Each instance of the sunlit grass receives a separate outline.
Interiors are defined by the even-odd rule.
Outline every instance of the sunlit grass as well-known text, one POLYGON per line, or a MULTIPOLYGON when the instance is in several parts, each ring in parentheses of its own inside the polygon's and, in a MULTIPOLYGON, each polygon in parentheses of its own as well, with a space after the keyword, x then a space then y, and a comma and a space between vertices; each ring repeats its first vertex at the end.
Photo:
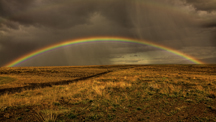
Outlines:
POLYGON ((26 90, 22 92, 14 94, 5 94, 0 97, 0 108, 3 108, 11 106, 22 106, 20 105, 30 106, 38 104, 42 106, 47 105, 50 107, 40 111, 45 121, 56 121, 71 120, 77 121, 81 119, 87 121, 125 121, 129 120, 133 121, 144 120, 150 120, 159 121, 157 117, 164 119, 168 117, 174 117, 176 121, 185 119, 181 115, 186 113, 189 114, 194 109, 203 113, 194 115, 197 116, 198 120, 203 117, 208 117, 204 120, 216 120, 210 113, 208 116, 204 113, 212 111, 216 108, 215 104, 216 90, 216 84, 212 83, 211 78, 201 82, 200 79, 196 78, 191 81, 187 79, 182 75, 177 78, 166 75, 160 77, 160 73, 149 71, 150 72, 128 69, 113 72, 97 77, 86 80, 82 80, 78 82, 71 83, 67 85, 59 85, 40 89, 40 88, 32 90, 26 90), (191 109, 191 106, 200 106, 198 107, 206 106, 202 109, 196 108, 191 109))
POLYGON ((5 84, 7 84, 15 81, 17 79, 13 78, 4 76, 6 77, 2 76, 0 76, 0 85, 5 84))

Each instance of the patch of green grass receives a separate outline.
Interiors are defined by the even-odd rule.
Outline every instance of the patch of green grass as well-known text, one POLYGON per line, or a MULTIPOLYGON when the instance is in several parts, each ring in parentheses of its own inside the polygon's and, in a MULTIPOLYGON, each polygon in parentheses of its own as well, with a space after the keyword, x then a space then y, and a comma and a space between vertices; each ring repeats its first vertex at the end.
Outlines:
POLYGON ((107 117, 108 120, 112 120, 117 116, 114 114, 108 114, 107 117))
POLYGON ((142 102, 143 100, 143 102, 152 100, 152 98, 150 97, 145 97, 147 98, 143 98, 142 102))
POLYGON ((177 98, 178 96, 174 94, 171 94, 167 97, 172 98, 177 98))
POLYGON ((119 107, 121 105, 117 104, 113 104, 113 107, 119 107))
POLYGON ((103 116, 102 114, 90 113, 91 114, 87 115, 87 119, 89 120, 93 120, 92 121, 101 119, 103 116))
POLYGON ((150 113, 150 111, 149 110, 145 110, 144 113, 150 113))
POLYGON ((142 110, 142 108, 141 107, 137 107, 137 110, 142 110))
POLYGON ((142 118, 138 118, 138 121, 144 121, 146 119, 142 118))
POLYGON ((165 105, 168 105, 170 103, 168 101, 164 101, 165 105))
POLYGON ((191 119, 194 121, 205 122, 209 121, 211 120, 207 117, 201 117, 193 116, 191 119))
POLYGON ((61 86, 59 87, 57 88, 59 89, 65 89, 65 87, 61 86))
POLYGON ((112 108, 112 111, 115 112, 117 110, 114 108, 112 108))
POLYGON ((136 113, 138 111, 135 109, 131 112, 136 113))
POLYGON ((185 102, 192 103, 193 103, 193 100, 191 99, 186 99, 185 102))
POLYGON ((200 103, 205 101, 204 98, 200 97, 197 97, 195 98, 197 103, 200 103))
POLYGON ((23 118, 22 117, 18 117, 17 120, 22 120, 23 118))
POLYGON ((200 120, 204 122, 209 121, 209 118, 207 117, 201 117, 200 120))
POLYGON ((177 110, 173 110, 168 114, 172 115, 176 114, 178 111, 177 110))
POLYGON ((206 107, 212 110, 214 107, 210 106, 208 106, 206 107))
POLYGON ((159 93, 154 96, 158 98, 163 98, 164 96, 164 94, 160 93, 159 93))
POLYGON ((66 110, 67 108, 63 106, 59 106, 59 108, 58 106, 59 110, 66 110))
POLYGON ((126 114, 128 111, 128 109, 125 109, 126 114))
POLYGON ((28 112, 31 110, 27 109, 24 111, 28 112))
POLYGON ((81 93, 76 93, 78 94, 74 94, 73 97, 73 98, 77 98, 81 97, 81 93))
POLYGON ((0 84, 5 84, 10 83, 14 81, 15 81, 15 79, 10 77, 1 77, 0 75, 0 84))
POLYGON ((159 109, 158 112, 161 113, 164 111, 161 109, 159 109))
POLYGON ((204 113, 207 113, 209 111, 205 110, 204 113))
POLYGON ((211 103, 214 101, 210 98, 208 98, 204 101, 211 103))
POLYGON ((53 105, 58 106, 61 104, 58 102, 53 102, 53 105))
POLYGON ((153 92, 148 92, 148 95, 153 95, 155 93, 153 92))
POLYGON ((166 77, 161 78, 164 80, 169 79, 166 77))
POLYGON ((124 97, 122 100, 121 98, 121 102, 124 102, 125 101, 124 97))
POLYGON ((98 108, 99 107, 95 106, 89 109, 90 111, 94 111, 98 109, 98 108))
POLYGON ((110 101, 105 99, 101 100, 101 105, 103 105, 107 107, 110 105, 110 101))
POLYGON ((80 103, 81 102, 77 102, 73 103, 73 105, 79 105, 80 103))
POLYGON ((141 94, 143 93, 139 92, 137 94, 137 98, 141 98, 141 94))
POLYGON ((73 113, 69 113, 68 116, 69 119, 74 119, 78 116, 73 113))
POLYGON ((150 108, 150 105, 144 105, 143 108, 150 108))

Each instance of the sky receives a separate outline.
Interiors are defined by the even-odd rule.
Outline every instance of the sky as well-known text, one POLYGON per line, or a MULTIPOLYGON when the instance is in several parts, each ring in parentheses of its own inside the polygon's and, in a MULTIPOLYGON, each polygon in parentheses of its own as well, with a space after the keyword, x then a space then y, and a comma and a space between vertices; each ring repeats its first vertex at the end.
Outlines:
MULTIPOLYGON (((8 63, 31 52, 50 45, 66 41, 92 37, 120 37, 144 40, 175 49, 193 57, 198 60, 210 64, 216 64, 216 0, 60 0, 0 0, 0 66, 4 66, 8 63)), ((131 64, 191 64, 194 63, 182 57, 166 51, 146 45, 133 43, 111 42, 94 42, 90 43, 82 43, 61 48, 38 55, 15 66, 66 66, 89 65, 131 64)))

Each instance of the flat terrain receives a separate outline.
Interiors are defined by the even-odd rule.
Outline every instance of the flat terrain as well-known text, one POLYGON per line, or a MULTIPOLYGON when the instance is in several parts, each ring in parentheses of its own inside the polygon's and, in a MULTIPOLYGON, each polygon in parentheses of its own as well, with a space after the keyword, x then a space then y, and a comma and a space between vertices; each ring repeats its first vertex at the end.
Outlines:
POLYGON ((0 67, 0 121, 11 122, 18 121, 47 122, 96 121, 123 121, 127 122, 142 121, 152 122, 171 121, 175 122, 178 121, 209 121, 216 122, 216 65, 191 65, 112 65, 94 66, 42 67, 11 67, 13 68, 0 67))

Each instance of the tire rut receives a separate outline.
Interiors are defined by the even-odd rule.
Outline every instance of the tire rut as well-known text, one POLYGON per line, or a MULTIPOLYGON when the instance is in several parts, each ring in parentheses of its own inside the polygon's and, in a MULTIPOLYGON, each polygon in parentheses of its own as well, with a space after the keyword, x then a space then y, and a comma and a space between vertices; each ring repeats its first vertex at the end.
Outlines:
POLYGON ((0 96, 1 96, 7 93, 10 94, 19 93, 26 90, 32 90, 40 88, 52 87, 54 85, 65 85, 70 83, 77 82, 81 80, 86 80, 91 78, 98 77, 105 74, 112 72, 118 71, 121 70, 125 70, 131 68, 132 68, 134 67, 130 67, 128 68, 120 68, 116 70, 112 70, 104 72, 89 76, 75 79, 71 80, 66 80, 55 82, 39 83, 28 83, 28 86, 19 87, 11 88, 0 89, 0 96))

